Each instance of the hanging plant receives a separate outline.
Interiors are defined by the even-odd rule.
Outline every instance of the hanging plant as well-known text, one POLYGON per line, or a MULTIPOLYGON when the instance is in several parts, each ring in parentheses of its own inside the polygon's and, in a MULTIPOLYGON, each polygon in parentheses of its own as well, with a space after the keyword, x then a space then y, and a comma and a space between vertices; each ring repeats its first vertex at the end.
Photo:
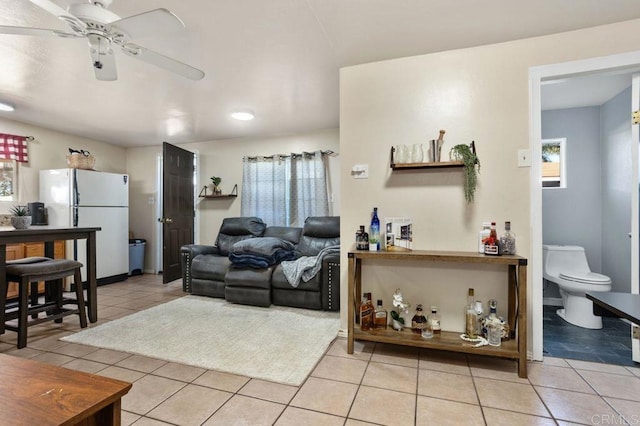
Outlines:
POLYGON ((464 190, 465 200, 469 203, 473 202, 477 183, 477 174, 480 170, 480 163, 478 157, 469 145, 464 144, 460 144, 454 146, 450 151, 450 159, 453 161, 462 161, 464 164, 464 190))

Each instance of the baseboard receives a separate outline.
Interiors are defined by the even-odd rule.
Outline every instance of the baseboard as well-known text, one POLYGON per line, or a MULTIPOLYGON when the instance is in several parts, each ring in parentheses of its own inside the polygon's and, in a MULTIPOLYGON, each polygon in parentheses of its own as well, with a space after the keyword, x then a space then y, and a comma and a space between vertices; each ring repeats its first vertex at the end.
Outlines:
POLYGON ((562 298, 547 297, 543 297, 543 305, 555 306, 559 306, 562 307, 563 305, 562 298))

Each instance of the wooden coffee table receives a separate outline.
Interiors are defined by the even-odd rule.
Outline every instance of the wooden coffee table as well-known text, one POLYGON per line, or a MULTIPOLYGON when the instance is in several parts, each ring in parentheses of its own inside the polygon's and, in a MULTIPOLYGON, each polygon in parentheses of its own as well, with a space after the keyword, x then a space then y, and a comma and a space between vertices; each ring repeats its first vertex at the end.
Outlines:
POLYGON ((31 360, 0 354, 0 423, 10 425, 121 425, 121 398, 132 388, 130 383, 93 374, 86 373, 31 360))

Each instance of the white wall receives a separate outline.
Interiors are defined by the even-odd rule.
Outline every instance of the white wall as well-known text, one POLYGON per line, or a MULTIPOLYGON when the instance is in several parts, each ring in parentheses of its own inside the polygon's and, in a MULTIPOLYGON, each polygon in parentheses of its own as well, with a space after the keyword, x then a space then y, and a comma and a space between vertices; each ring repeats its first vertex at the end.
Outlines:
MULTIPOLYGON (((296 135, 277 136, 258 139, 254 138, 222 140, 183 144, 175 144, 182 148, 197 153, 199 158, 198 189, 211 182, 209 178, 214 175, 222 178, 221 188, 224 193, 229 193, 236 183, 238 186, 238 198, 222 199, 198 199, 196 206, 200 227, 196 240, 203 244, 213 244, 223 219, 232 216, 240 216, 242 173, 242 157, 247 156, 267 155, 319 150, 331 150, 339 153, 339 133, 337 129, 332 129, 296 135)), ((156 238, 157 217, 155 204, 159 201, 156 191, 157 156, 162 154, 162 146, 139 148, 128 148, 127 153, 127 161, 131 182, 131 227, 136 237, 146 239, 145 270, 158 270, 162 265, 155 265, 154 255, 159 243, 156 238)), ((340 215, 340 167, 341 155, 329 159, 329 172, 333 215, 340 215)))
MULTIPOLYGON (((509 218, 518 239, 518 253, 527 258, 531 252, 529 168, 517 167, 517 149, 529 148, 529 67, 637 50, 636 36, 640 28, 640 19, 618 24, 511 42, 348 67, 341 70, 340 113, 341 191, 343 195, 341 210, 342 252, 342 319, 345 328, 347 303, 346 282, 347 253, 353 246, 352 236, 358 225, 367 222, 372 206, 378 206, 382 215, 408 215, 414 218, 414 240, 416 249, 459 250, 472 251, 476 249, 476 236, 482 221, 492 219, 500 223, 509 218), (466 205, 463 198, 461 172, 455 170, 402 172, 392 172, 389 167, 389 150, 392 145, 422 143, 437 136, 439 129, 447 129, 444 152, 455 144, 476 141, 482 168, 474 204, 466 205), (353 164, 369 164, 369 179, 357 180, 348 177, 353 164)), ((444 329, 463 330, 462 307, 466 299, 466 287, 475 287, 478 299, 496 298, 503 309, 506 304, 506 274, 499 271, 476 271, 483 268, 467 268, 456 274, 449 265, 410 265, 406 267, 382 264, 364 267, 363 282, 389 308, 392 291, 400 285, 411 304, 440 304, 444 329)))
POLYGON ((23 204, 39 200, 39 171, 44 169, 67 168, 66 156, 69 147, 86 150, 96 157, 96 170, 118 173, 126 173, 126 149, 103 142, 84 138, 14 121, 0 117, 0 133, 6 133, 24 136, 34 136, 34 140, 28 143, 29 163, 19 163, 18 172, 18 200, 14 202, 0 202, 0 213, 8 213, 9 208, 15 204, 23 204))
POLYGON ((631 196, 632 166, 632 140, 630 119, 631 107, 631 88, 628 88, 601 107, 602 155, 602 273, 609 276, 612 280, 612 291, 621 292, 631 292, 631 239, 628 235, 631 231, 631 196))

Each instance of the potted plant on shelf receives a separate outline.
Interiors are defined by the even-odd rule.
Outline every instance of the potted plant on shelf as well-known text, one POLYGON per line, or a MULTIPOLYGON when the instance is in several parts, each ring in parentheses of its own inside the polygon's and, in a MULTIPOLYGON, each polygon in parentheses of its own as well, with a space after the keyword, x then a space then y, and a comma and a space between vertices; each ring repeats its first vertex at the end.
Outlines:
POLYGON ((28 209, 26 206, 16 205, 10 208, 11 218, 10 218, 12 226, 16 229, 25 229, 29 228, 31 224, 32 218, 28 209))
POLYGON ((474 200, 474 196, 477 184, 477 174, 480 170, 480 162, 475 152, 470 145, 463 144, 457 144, 450 151, 450 159, 453 161, 462 161, 464 164, 464 191, 465 199, 469 204, 474 200))
POLYGON ((221 188, 220 190, 219 185, 221 182, 221 178, 219 177, 213 176, 210 178, 212 182, 212 191, 214 195, 221 195, 222 193, 221 188))
POLYGON ((403 297, 399 288, 393 293, 393 306, 397 308, 397 311, 393 309, 390 313, 392 318, 392 327, 396 330, 401 331, 405 323, 402 313, 408 313, 409 304, 404 302, 403 297))

